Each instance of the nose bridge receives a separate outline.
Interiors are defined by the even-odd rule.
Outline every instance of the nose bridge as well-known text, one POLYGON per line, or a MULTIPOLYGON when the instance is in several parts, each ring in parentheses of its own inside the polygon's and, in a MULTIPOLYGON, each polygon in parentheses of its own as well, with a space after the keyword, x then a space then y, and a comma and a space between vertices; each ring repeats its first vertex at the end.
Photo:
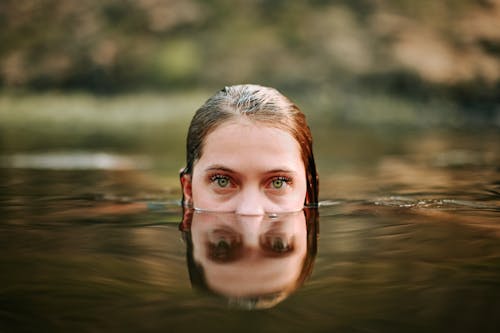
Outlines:
POLYGON ((264 193, 261 192, 259 187, 255 185, 249 185, 242 189, 239 196, 235 213, 241 215, 263 215, 265 212, 265 205, 266 199, 264 193))
POLYGON ((252 216, 248 215, 239 215, 239 221, 242 232, 244 236, 244 241, 247 248, 259 248, 259 241, 261 226, 263 219, 263 215, 259 216, 255 215, 252 216))

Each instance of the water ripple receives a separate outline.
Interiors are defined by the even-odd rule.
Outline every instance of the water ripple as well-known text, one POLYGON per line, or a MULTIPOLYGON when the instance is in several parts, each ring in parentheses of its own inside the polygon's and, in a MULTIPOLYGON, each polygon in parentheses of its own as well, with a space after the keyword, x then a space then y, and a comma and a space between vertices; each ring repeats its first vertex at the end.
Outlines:
POLYGON ((402 196, 390 196, 380 198, 374 201, 374 204, 378 206, 386 206, 404 208, 417 208, 440 209, 450 209, 469 208, 489 210, 497 211, 500 210, 500 206, 493 204, 489 204, 482 202, 466 200, 450 199, 418 199, 402 196))

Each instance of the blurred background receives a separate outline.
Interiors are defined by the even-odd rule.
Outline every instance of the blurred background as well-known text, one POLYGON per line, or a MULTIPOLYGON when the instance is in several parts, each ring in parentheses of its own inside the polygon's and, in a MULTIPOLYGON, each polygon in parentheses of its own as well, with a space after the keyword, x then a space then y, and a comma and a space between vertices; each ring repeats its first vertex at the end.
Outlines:
MULTIPOLYGON (((500 0, 413 1, 409 0, 290 1, 240 0, 97 0, 77 1, 51 0, 1 0, 0 6, 0 149, 6 154, 32 152, 89 151, 152 154, 165 158, 156 165, 165 175, 175 173, 183 165, 185 133, 191 116, 206 99, 223 86, 241 83, 254 83, 276 87, 300 106, 307 116, 317 142, 320 170, 350 162, 349 166, 370 163, 370 156, 405 150, 401 143, 412 133, 424 131, 427 145, 421 150, 446 149, 441 143, 459 140, 464 130, 482 142, 488 137, 495 146, 500 122, 500 0)), ((3 158, 3 163, 11 165, 17 162, 3 158)), ((411 141, 420 142, 421 135, 411 141)))
POLYGON ((500 307, 500 0, 78 0, 0 0, 0 276, 0 332, 124 332, 189 331, 220 332, 222 326, 238 332, 498 332, 500 307), (268 312, 228 311, 227 303, 193 291, 186 266, 186 236, 178 232, 182 217, 178 173, 185 162, 185 136, 194 111, 225 85, 252 83, 275 87, 303 109, 313 134, 315 155, 320 177, 320 236, 318 253, 312 276, 299 291, 268 312))

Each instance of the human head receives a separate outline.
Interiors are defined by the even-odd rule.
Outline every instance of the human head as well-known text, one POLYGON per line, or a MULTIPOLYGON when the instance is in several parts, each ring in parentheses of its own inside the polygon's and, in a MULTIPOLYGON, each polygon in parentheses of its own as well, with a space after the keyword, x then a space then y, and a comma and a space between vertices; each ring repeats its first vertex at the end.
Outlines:
POLYGON ((275 89, 256 85, 238 85, 223 88, 205 102, 196 112, 192 120, 188 131, 186 149, 186 166, 181 173, 181 178, 192 174, 197 161, 202 157, 205 138, 223 123, 240 118, 244 118, 257 124, 279 129, 291 135, 298 144, 306 173, 307 188, 304 202, 306 206, 313 206, 317 204, 318 194, 318 180, 312 147, 312 137, 304 115, 297 106, 275 89))

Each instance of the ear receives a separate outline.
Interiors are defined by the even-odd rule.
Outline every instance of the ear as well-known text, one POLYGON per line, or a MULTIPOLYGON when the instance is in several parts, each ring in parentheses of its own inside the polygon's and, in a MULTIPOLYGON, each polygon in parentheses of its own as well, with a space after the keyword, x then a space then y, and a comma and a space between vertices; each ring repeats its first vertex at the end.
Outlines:
POLYGON ((192 188, 191 175, 187 174, 181 173, 180 178, 181 185, 183 193, 183 205, 187 206, 192 204, 192 188))
POLYGON ((179 226, 179 230, 183 232, 183 239, 185 242, 185 239, 184 238, 186 233, 190 231, 192 221, 193 217, 193 210, 184 207, 183 210, 183 219, 179 226))

